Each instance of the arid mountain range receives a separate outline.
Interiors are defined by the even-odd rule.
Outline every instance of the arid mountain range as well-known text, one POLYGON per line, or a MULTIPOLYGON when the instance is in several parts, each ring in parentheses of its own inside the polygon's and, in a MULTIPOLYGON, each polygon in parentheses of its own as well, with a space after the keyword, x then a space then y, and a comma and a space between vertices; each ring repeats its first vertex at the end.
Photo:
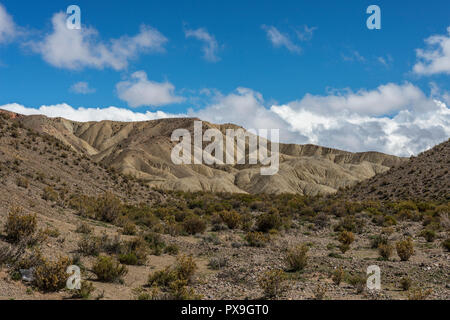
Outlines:
MULTIPOLYGON (((270 193, 274 194, 291 193, 310 195, 335 193, 338 189, 353 186, 358 182, 388 171, 392 167, 398 166, 408 160, 376 152, 353 153, 312 145, 279 144, 280 166, 278 174, 271 176, 260 175, 260 165, 175 165, 171 159, 171 152, 177 142, 171 142, 171 134, 176 129, 183 128, 193 132, 194 119, 188 118, 166 119, 142 122, 119 122, 107 121, 82 123, 59 118, 50 118, 43 116, 28 116, 14 115, 26 127, 41 133, 46 133, 56 138, 82 155, 87 155, 97 163, 113 168, 123 174, 134 176, 153 187, 168 190, 224 192, 241 193, 270 193)), ((213 127, 224 133, 227 128, 235 129, 240 128, 232 124, 220 125, 203 122, 203 131, 213 127)))

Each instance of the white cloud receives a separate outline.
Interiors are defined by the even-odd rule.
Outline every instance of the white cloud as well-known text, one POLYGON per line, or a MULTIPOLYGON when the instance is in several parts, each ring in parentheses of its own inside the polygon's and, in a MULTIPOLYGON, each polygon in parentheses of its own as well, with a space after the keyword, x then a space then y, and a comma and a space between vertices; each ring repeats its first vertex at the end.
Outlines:
POLYGON ((306 25, 304 25, 300 30, 296 30, 296 32, 297 36, 300 41, 309 41, 312 39, 314 31, 317 30, 317 27, 309 27, 306 25))
POLYGON ((160 52, 164 50, 164 44, 168 41, 160 32, 146 25, 142 25, 138 34, 132 37, 127 36, 123 36, 117 39, 112 39, 105 43, 100 41, 97 30, 92 28, 83 26, 81 30, 71 30, 66 27, 66 15, 63 13, 56 13, 52 19, 53 29, 51 33, 46 35, 42 41, 32 41, 29 44, 34 51, 42 55, 43 59, 50 64, 56 67, 68 69, 81 69, 86 67, 100 69, 108 67, 118 70, 125 69, 128 65, 130 59, 136 58, 140 52, 156 51, 160 52))
POLYGON ((209 105, 197 111, 189 110, 186 115, 180 114, 170 114, 159 111, 142 113, 137 113, 130 110, 111 107, 102 109, 84 108, 75 109, 65 104, 50 106, 43 106, 38 109, 29 108, 16 104, 5 105, 0 108, 24 114, 43 114, 53 117, 62 117, 79 121, 97 121, 106 119, 120 121, 140 121, 171 117, 180 117, 191 116, 215 123, 233 123, 249 129, 280 129, 280 138, 282 142, 302 144, 309 143, 356 152, 367 151, 377 151, 402 156, 417 154, 449 138, 450 134, 450 110, 443 101, 449 97, 448 92, 440 93, 438 87, 433 87, 431 97, 426 96, 421 90, 408 83, 400 85, 387 84, 372 90, 333 92, 325 96, 305 95, 302 99, 281 105, 274 105, 268 108, 261 94, 251 89, 239 88, 235 91, 225 95, 215 92, 209 105), (381 115, 376 106, 393 116, 381 115))
POLYGON ((105 108, 83 108, 81 107, 77 109, 65 103, 61 104, 46 106, 42 106, 39 108, 34 108, 26 107, 16 103, 0 106, 0 109, 8 110, 14 112, 26 115, 36 115, 40 114, 50 117, 60 117, 71 120, 82 122, 107 120, 116 121, 144 121, 175 117, 181 117, 186 116, 181 114, 178 115, 170 114, 160 111, 140 113, 125 109, 112 106, 105 108))
POLYGON ((279 47, 283 47, 287 48, 290 52, 295 53, 299 53, 301 52, 301 48, 293 43, 289 37, 289 36, 281 33, 278 29, 273 26, 269 26, 263 25, 262 27, 266 32, 268 38, 274 47, 279 48, 279 47))
POLYGON ((1 3, 0 5, 0 43, 4 43, 11 40, 12 39, 17 35, 17 28, 13 20, 13 19, 8 13, 5 8, 1 3))
POLYGON ((205 44, 202 48, 204 55, 205 59, 211 62, 216 62, 220 60, 218 56, 219 46, 217 41, 214 36, 210 34, 207 30, 203 28, 192 30, 194 29, 188 29, 184 30, 186 38, 193 38, 203 42, 205 44))
POLYGON ((116 86, 119 98, 127 102, 130 107, 151 106, 160 106, 169 104, 182 102, 185 99, 174 94, 175 87, 171 83, 167 82, 160 83, 148 80, 147 75, 144 71, 139 71, 132 74, 130 80, 119 82, 116 86))
POLYGON ((341 53, 341 56, 344 61, 348 61, 351 62, 355 61, 360 62, 365 62, 366 60, 366 58, 360 54, 357 50, 351 50, 347 53, 341 53))
POLYGON ((434 35, 424 40, 427 45, 427 49, 416 49, 416 54, 419 61, 414 65, 413 70, 416 74, 425 75, 430 75, 442 73, 446 74, 450 74, 450 26, 447 29, 447 35, 434 35))
POLYGON ((88 83, 86 82, 81 81, 74 84, 70 87, 70 91, 74 93, 81 94, 87 94, 94 93, 96 90, 90 87, 88 83))
POLYGON ((217 123, 233 123, 249 128, 279 128, 281 141, 300 144, 311 143, 355 152, 372 150, 402 156, 407 156, 421 152, 450 137, 450 109, 443 103, 426 96, 421 90, 408 83, 402 85, 390 84, 383 85, 373 90, 346 91, 342 93, 337 92, 324 96, 305 95, 302 99, 283 105, 275 105, 268 109, 261 94, 250 89, 240 88, 230 94, 216 96, 215 101, 202 110, 189 112, 189 116, 196 116, 205 120, 217 123), (389 118, 383 114, 393 114, 389 118))

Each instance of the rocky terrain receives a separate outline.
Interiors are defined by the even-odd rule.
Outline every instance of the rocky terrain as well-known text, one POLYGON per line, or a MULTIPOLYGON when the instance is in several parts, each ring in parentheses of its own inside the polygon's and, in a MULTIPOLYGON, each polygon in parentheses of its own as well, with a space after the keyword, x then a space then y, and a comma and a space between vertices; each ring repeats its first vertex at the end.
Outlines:
POLYGON ((444 172, 448 166, 448 142, 408 161, 376 153, 355 154, 314 146, 281 145, 282 160, 279 178, 258 181, 256 168, 234 167, 227 169, 204 166, 197 168, 187 166, 180 171, 170 166, 170 132, 177 126, 189 128, 192 119, 159 120, 142 123, 80 123, 38 116, 26 117, 9 113, 0 113, 0 299, 9 299, 345 299, 450 299, 449 212, 448 190, 450 181, 444 172), (401 186, 400 181, 389 191, 375 181, 400 179, 412 162, 424 170, 432 163, 437 163, 434 179, 440 183, 438 189, 428 184, 429 192, 420 199, 395 190, 401 186), (82 290, 66 290, 66 268, 70 263, 81 268, 82 290), (381 269, 381 290, 368 290, 365 285, 367 268, 375 264, 381 269), (319 196, 313 194, 331 192, 377 174, 382 174, 339 195, 319 196), (184 176, 187 181, 200 181, 201 188, 186 189, 171 185, 184 176), (230 183, 216 190, 211 181, 219 178, 230 183), (235 182, 244 171, 254 183, 235 182), (377 194, 378 189, 388 196, 367 198, 366 194, 377 194), (273 188, 281 188, 279 192, 259 193, 273 188), (32 279, 27 279, 26 272, 32 272, 32 279))
MULTIPOLYGON (((120 173, 134 176, 144 181, 150 186, 166 190, 248 193, 290 193, 310 195, 335 193, 337 189, 353 185, 358 182, 371 177, 401 163, 406 160, 400 158, 375 152, 353 153, 311 145, 292 145, 280 144, 280 168, 278 174, 271 176, 260 176, 260 165, 233 165, 211 166, 202 164, 194 165, 174 165, 171 159, 171 152, 176 143, 171 141, 171 134, 176 129, 186 129, 193 134, 194 119, 164 119, 152 121, 128 123, 107 121, 80 123, 60 118, 52 119, 42 116, 27 116, 17 119, 26 127, 41 133, 46 133, 56 138, 79 153, 88 156, 95 162, 115 169, 120 173)), ((203 122, 203 132, 210 128, 215 128, 225 134, 226 129, 239 129, 234 125, 219 125, 203 122)))
POLYGON ((450 200, 450 140, 448 140, 420 154, 416 157, 411 157, 408 161, 403 163, 358 184, 345 193, 351 198, 364 200, 373 199, 381 200, 388 199, 419 199, 428 200, 443 199, 450 200))

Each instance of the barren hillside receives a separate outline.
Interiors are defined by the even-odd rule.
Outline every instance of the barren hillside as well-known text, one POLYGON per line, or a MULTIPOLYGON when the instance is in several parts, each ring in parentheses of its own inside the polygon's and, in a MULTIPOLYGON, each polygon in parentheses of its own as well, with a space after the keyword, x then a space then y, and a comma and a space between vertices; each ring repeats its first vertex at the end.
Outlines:
MULTIPOLYGON (((227 165, 219 166, 197 165, 174 165, 170 157, 172 149, 176 143, 169 140, 174 129, 183 128, 193 132, 193 123, 195 119, 165 119, 142 122, 116 122, 108 121, 81 123, 59 118, 51 119, 44 116, 20 116, 19 121, 26 127, 41 132, 50 134, 80 154, 89 156, 98 163, 115 169, 119 172, 136 177, 144 181, 150 186, 167 190, 249 193, 292 193, 308 195, 335 193, 339 188, 351 186, 360 181, 386 171, 391 167, 402 163, 404 159, 375 152, 353 153, 311 145, 294 145, 280 144, 280 168, 278 174, 271 176, 261 176, 259 165, 227 165)), ((209 128, 217 128, 224 133, 227 128, 239 128, 233 125, 215 125, 203 121, 203 132, 209 128)))
POLYGON ((450 199, 450 139, 415 157, 411 157, 410 160, 392 168, 388 171, 379 174, 366 181, 360 183, 345 193, 349 198, 364 200, 370 199, 387 200, 410 199, 437 200, 450 199))

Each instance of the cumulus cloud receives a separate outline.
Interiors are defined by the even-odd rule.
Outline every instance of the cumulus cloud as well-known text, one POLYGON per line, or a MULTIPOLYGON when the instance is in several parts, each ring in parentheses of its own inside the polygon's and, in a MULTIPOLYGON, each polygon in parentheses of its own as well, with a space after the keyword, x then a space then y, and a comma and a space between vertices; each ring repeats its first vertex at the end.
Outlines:
MULTIPOLYGON (((407 156, 421 152, 450 137, 450 110, 445 103, 426 96, 420 89, 408 83, 400 85, 387 84, 371 90, 336 92, 323 96, 305 95, 302 99, 282 105, 274 105, 268 108, 261 94, 250 89, 240 88, 230 94, 216 96, 215 101, 205 108, 188 114, 216 123, 234 123, 249 128, 257 129, 264 128, 268 129, 279 128, 281 141, 300 144, 311 143, 355 152, 372 150, 402 156, 407 156)), ((440 97, 445 98, 445 93, 440 97)))
POLYGON ((167 82, 160 83, 148 80, 147 75, 144 71, 137 71, 131 75, 130 79, 125 81, 119 82, 116 86, 119 98, 127 102, 130 107, 151 106, 160 106, 169 104, 182 102, 184 99, 175 95, 174 93, 175 87, 171 83, 167 82))
POLYGON ((8 110, 14 112, 26 115, 43 115, 54 118, 55 117, 60 117, 71 120, 82 122, 107 120, 116 121, 144 121, 175 117, 181 117, 186 115, 178 114, 180 115, 166 113, 161 111, 149 112, 141 113, 126 109, 112 106, 105 108, 75 108, 65 103, 61 104, 46 106, 45 105, 38 108, 27 107, 16 103, 0 106, 0 109, 8 110))
POLYGON ((11 40, 12 39, 17 35, 17 28, 14 22, 12 17, 8 13, 5 8, 1 3, 0 5, 0 43, 4 43, 11 40))
POLYGON ((108 67, 117 70, 125 69, 128 65, 130 59, 136 58, 139 53, 144 52, 155 51, 160 52, 164 50, 164 46, 167 40, 160 32, 146 25, 142 25, 138 34, 132 37, 128 36, 123 36, 117 39, 112 39, 107 42, 102 42, 99 38, 98 31, 93 28, 83 26, 81 30, 71 30, 66 27, 66 16, 63 12, 54 14, 52 20, 53 30, 40 41, 33 41, 29 43, 33 51, 41 54, 44 60, 50 64, 56 67, 68 69, 81 69, 86 67, 100 69, 108 67))
POLYGON ((219 45, 217 41, 214 36, 210 34, 207 30, 203 28, 197 29, 184 29, 186 39, 187 38, 193 38, 203 42, 204 44, 202 50, 204 54, 204 58, 208 61, 212 62, 216 62, 220 60, 219 56, 218 58, 219 45))
POLYGON ((284 47, 293 53, 299 53, 301 52, 301 48, 292 42, 288 35, 281 33, 276 27, 263 25, 262 27, 266 32, 267 37, 274 47, 278 48, 283 47, 284 47))
POLYGON ((81 94, 90 94, 95 92, 96 90, 90 87, 88 83, 86 82, 81 81, 74 84, 70 87, 70 91, 74 93, 81 94))
POLYGON ((65 104, 53 106, 43 106, 38 109, 29 108, 16 104, 7 105, 0 108, 24 114, 43 114, 53 117, 57 116, 79 121, 97 121, 101 120, 134 121, 150 120, 171 117, 195 117, 215 123, 233 123, 249 129, 280 129, 280 142, 303 144, 310 143, 354 152, 377 151, 400 156, 407 156, 419 153, 449 138, 450 134, 450 110, 444 102, 449 97, 448 92, 441 93, 437 87, 433 87, 431 96, 426 96, 420 89, 408 83, 400 85, 387 84, 371 90, 332 92, 322 96, 308 94, 299 100, 285 104, 268 106, 260 93, 247 88, 238 88, 233 92, 226 94, 211 92, 212 100, 207 106, 199 110, 190 110, 185 114, 170 114, 159 111, 153 112, 139 113, 126 109, 112 107, 100 109, 79 108, 75 109, 65 104), (383 112, 391 114, 386 116, 383 112))
POLYGON ((270 110, 287 122, 293 132, 298 132, 307 137, 307 143, 318 144, 355 152, 371 150, 402 156, 407 156, 418 153, 450 137, 450 110, 444 103, 427 97, 417 88, 409 84, 401 86, 389 84, 370 91, 363 91, 364 94, 349 92, 343 96, 315 96, 307 95, 301 100, 278 106, 272 106, 270 110), (380 116, 380 112, 373 108, 377 105, 391 113, 391 116, 380 116), (361 109, 360 101, 367 101, 368 110, 361 109), (336 101, 345 102, 340 110, 335 107, 341 103, 336 101), (393 99, 392 92, 396 92, 400 95, 393 99), (385 107, 384 103, 392 103, 392 107, 385 107))
POLYGON ((416 54, 418 61, 414 66, 413 70, 416 74, 423 75, 430 75, 442 73, 446 74, 450 74, 450 27, 447 27, 447 35, 434 35, 424 40, 428 48, 424 49, 417 49, 416 54))

